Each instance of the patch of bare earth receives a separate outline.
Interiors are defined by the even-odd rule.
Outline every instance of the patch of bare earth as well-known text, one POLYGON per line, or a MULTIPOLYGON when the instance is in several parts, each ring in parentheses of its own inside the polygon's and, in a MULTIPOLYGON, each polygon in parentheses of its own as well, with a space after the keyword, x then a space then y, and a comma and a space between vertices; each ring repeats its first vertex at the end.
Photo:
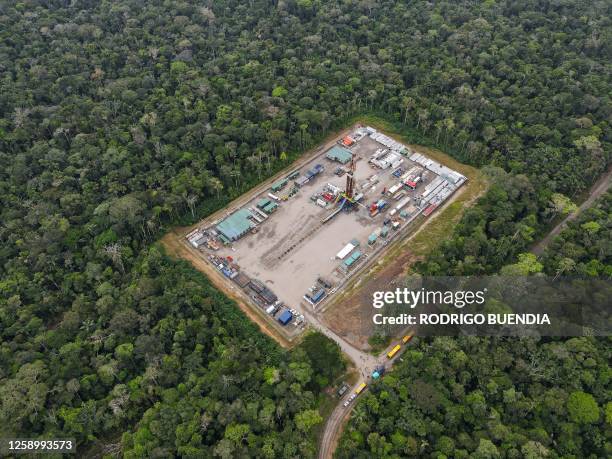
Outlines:
POLYGON ((390 263, 376 264, 361 275, 337 302, 323 316, 324 323, 355 346, 364 351, 369 350, 368 338, 372 335, 374 326, 371 319, 372 297, 375 291, 390 288, 401 280, 405 274, 407 267, 417 260, 409 250, 398 253, 390 263))

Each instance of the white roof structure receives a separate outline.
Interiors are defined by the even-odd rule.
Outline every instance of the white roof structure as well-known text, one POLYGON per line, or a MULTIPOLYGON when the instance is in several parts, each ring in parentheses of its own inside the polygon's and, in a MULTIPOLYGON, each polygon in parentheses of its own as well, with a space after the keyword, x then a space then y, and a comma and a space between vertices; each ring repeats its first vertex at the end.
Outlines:
POLYGON ((410 202, 410 195, 402 200, 395 206, 395 210, 399 211, 400 210, 407 204, 410 202))
POLYGON ((410 160, 422 165, 424 167, 447 180, 449 183, 453 184, 457 187, 466 181, 466 177, 459 173, 428 158, 418 153, 415 153, 410 156, 410 160))
POLYGON ((337 253, 336 258, 342 260, 356 247, 352 243, 348 243, 342 250, 337 253))

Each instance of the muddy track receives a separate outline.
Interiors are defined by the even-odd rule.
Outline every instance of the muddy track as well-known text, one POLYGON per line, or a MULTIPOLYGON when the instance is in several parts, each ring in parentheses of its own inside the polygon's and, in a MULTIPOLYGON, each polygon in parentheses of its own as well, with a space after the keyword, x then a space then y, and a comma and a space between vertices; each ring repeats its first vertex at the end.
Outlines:
POLYGON ((565 217, 565 219, 558 224, 541 240, 532 248, 532 252, 538 256, 542 254, 545 249, 560 232, 565 229, 568 223, 576 219, 580 213, 591 206, 594 202, 597 199, 605 193, 610 187, 612 179, 612 168, 601 177, 594 184, 589 191, 588 197, 576 210, 565 217))

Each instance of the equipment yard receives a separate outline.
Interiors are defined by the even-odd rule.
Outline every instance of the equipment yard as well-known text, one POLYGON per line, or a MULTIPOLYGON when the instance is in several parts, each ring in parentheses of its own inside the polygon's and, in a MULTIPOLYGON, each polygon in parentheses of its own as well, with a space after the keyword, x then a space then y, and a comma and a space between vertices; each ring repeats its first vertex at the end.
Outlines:
POLYGON ((185 235, 185 241, 222 274, 229 285, 242 290, 254 307, 266 312, 269 322, 290 340, 299 335, 315 310, 344 287, 350 278, 377 257, 392 240, 406 236, 415 229, 414 220, 420 216, 428 217, 465 183, 466 177, 405 146, 370 127, 356 126, 349 136, 342 137, 330 148, 320 149, 298 169, 290 170, 276 181, 265 191, 257 191, 240 199, 241 206, 227 209, 224 217, 200 222, 197 227, 185 235))

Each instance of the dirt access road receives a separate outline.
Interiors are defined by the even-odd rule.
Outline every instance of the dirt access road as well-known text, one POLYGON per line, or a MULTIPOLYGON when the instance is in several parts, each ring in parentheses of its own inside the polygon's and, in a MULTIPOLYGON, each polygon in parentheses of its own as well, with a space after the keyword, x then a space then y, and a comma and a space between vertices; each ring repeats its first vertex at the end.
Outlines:
MULTIPOLYGON (((301 308, 309 325, 336 342, 347 357, 352 360, 361 377, 346 397, 339 401, 326 423, 321 439, 318 458, 327 459, 331 458, 345 421, 356 402, 354 401, 345 407, 343 401, 363 382, 369 383, 373 370, 378 366, 383 364, 389 369, 399 353, 391 360, 387 358, 388 349, 378 356, 363 351, 337 333, 324 322, 321 312, 301 308)), ((164 236, 161 241, 168 255, 187 260, 197 269, 205 274, 217 288, 233 299, 245 314, 260 327, 261 331, 274 339, 284 347, 292 347, 297 341, 289 341, 271 325, 262 311, 249 305, 249 299, 237 288, 228 285, 222 275, 205 260, 200 253, 187 244, 184 237, 195 225, 190 228, 177 228, 164 236)), ((475 170, 466 170, 464 166, 447 157, 440 158, 437 152, 426 149, 427 155, 458 170, 469 178, 467 187, 474 190, 466 194, 463 186, 450 201, 454 201, 458 195, 471 197, 462 205, 467 205, 480 194, 485 186, 483 180, 477 179, 475 170)), ((286 171, 282 171, 235 200, 226 207, 205 219, 210 222, 225 215, 246 203, 254 193, 258 193, 266 189, 281 176, 286 175, 286 171)), ((329 136, 323 144, 313 149, 293 164, 291 168, 297 168, 309 161, 312 155, 335 144, 336 139, 351 131, 352 127, 329 136)), ((460 211, 455 210, 448 224, 454 226, 455 220, 459 218, 460 211)), ((449 212, 449 207, 456 204, 449 202, 444 205, 445 212, 449 212)), ((438 216, 443 209, 439 209, 429 220, 438 216)), ((387 248, 393 247, 402 245, 398 241, 387 248)), ((434 237, 430 227, 428 240, 434 237)), ((439 229, 444 229, 447 225, 439 225, 439 229)), ((396 138, 395 132, 387 134, 396 138)), ((422 246, 429 247, 429 243, 422 246)))
POLYGON ((605 193, 609 189, 612 179, 612 168, 610 168, 590 189, 588 198, 573 212, 568 215, 557 225, 539 242, 532 248, 532 252, 537 255, 540 256, 553 239, 566 227, 568 223, 576 219, 580 213, 591 206, 595 200, 605 193))
POLYGON ((360 370, 362 377, 358 382, 344 398, 340 400, 338 404, 327 420, 319 446, 319 459, 332 459, 343 426, 354 406, 357 400, 355 400, 345 407, 344 403, 348 396, 353 393, 362 382, 370 383, 373 370, 377 367, 382 365, 390 369, 395 360, 399 358, 406 346, 391 359, 387 358, 387 353, 398 343, 395 341, 377 357, 364 353, 353 347, 357 359, 352 357, 356 366, 360 370))
MULTIPOLYGON (((188 260, 197 269, 202 272, 219 288, 229 297, 235 300, 238 306, 247 316, 260 327, 261 331, 274 339, 284 347, 291 347, 293 343, 288 342, 268 324, 266 318, 259 316, 257 309, 249 307, 246 303, 249 299, 243 298, 239 289, 229 289, 218 271, 214 269, 195 251, 184 242, 184 231, 179 229, 168 233, 162 238, 161 242, 169 255, 188 260)), ((360 376, 358 381, 345 398, 351 393, 363 382, 369 383, 373 372, 377 366, 384 365, 389 369, 393 361, 401 354, 399 353, 391 360, 387 358, 386 353, 396 344, 395 342, 386 350, 378 356, 374 356, 359 349, 334 332, 334 331, 321 321, 319 315, 307 309, 303 309, 305 316, 310 326, 336 342, 344 353, 353 361, 360 376)), ((319 459, 331 459, 344 422, 354 405, 355 401, 346 407, 343 404, 345 399, 341 399, 328 419, 322 437, 319 452, 319 459)))

